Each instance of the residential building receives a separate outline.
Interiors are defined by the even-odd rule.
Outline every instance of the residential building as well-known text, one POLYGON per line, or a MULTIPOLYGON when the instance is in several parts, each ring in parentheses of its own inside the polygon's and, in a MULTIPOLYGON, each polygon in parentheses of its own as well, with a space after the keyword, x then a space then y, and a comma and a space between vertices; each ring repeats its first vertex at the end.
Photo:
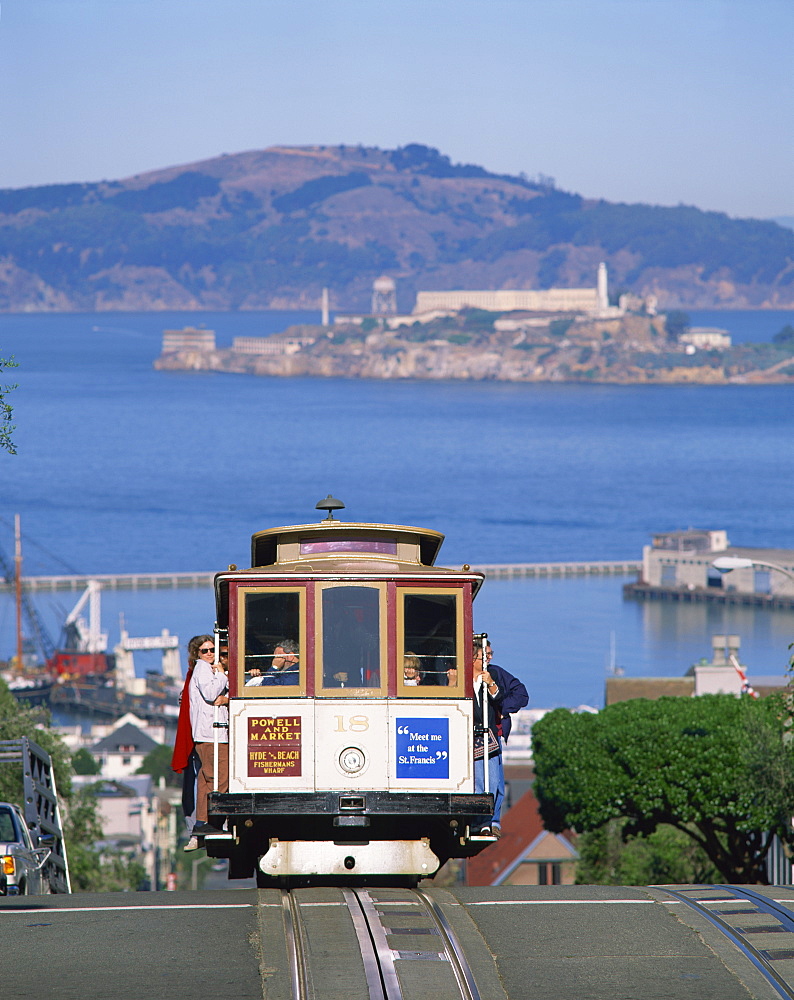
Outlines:
POLYGON ((144 866, 150 889, 164 888, 167 874, 174 870, 175 855, 178 838, 177 821, 177 808, 181 798, 181 790, 177 788, 166 788, 163 779, 156 787, 150 775, 133 775, 121 780, 110 780, 93 776, 75 776, 72 780, 76 787, 95 786, 100 821, 104 837, 95 847, 104 851, 121 851, 144 866))
POLYGON ((234 337, 232 344, 232 350, 239 353, 258 355, 288 355, 297 353, 304 347, 315 343, 317 337, 312 335, 282 333, 266 337, 234 337))
POLYGON ((707 694, 725 693, 738 696, 744 692, 751 692, 762 697, 781 691, 787 683, 786 676, 748 676, 746 667, 739 659, 740 637, 735 635, 713 635, 712 640, 712 658, 709 662, 705 658, 691 666, 682 677, 634 677, 618 676, 608 677, 606 681, 605 704, 609 706, 618 702, 642 698, 653 700, 668 696, 691 697, 707 694))
POLYGON ((574 884, 578 855, 575 845, 575 835, 570 832, 555 835, 544 829, 537 799, 530 788, 521 797, 518 802, 503 815, 501 839, 477 856, 466 861, 466 884, 470 886, 574 884))
POLYGON ((122 716, 108 723, 95 723, 87 728, 79 725, 71 726, 60 726, 56 727, 58 733, 73 753, 82 748, 89 750, 102 740, 124 725, 131 724, 153 740, 157 744, 172 744, 173 732, 166 729, 166 724, 147 722, 131 712, 127 712, 122 716))
POLYGON ((125 779, 133 775, 141 766, 146 755, 158 746, 154 739, 132 722, 125 722, 112 730, 109 734, 89 748, 89 752, 100 764, 102 777, 109 779, 125 779))
POLYGON ((687 331, 679 336, 679 343, 700 350, 726 350, 730 348, 732 342, 728 331, 719 328, 703 327, 692 327, 687 331))
POLYGON ((163 331, 162 353, 177 352, 190 350, 207 351, 214 351, 216 347, 215 332, 204 328, 185 327, 181 330, 167 330, 163 331))

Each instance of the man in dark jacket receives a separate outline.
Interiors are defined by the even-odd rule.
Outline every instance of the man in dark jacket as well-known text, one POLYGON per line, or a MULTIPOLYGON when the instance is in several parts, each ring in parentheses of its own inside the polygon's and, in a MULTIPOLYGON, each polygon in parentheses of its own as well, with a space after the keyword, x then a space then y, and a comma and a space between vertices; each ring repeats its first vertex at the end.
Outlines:
MULTIPOLYGON (((501 696, 498 705, 501 714, 500 718, 495 720, 497 731, 497 736, 506 743, 511 729, 511 714, 526 706, 529 701, 528 693, 523 683, 503 668, 492 663, 493 650, 489 642, 486 647, 487 670, 497 683, 501 696)), ((499 764, 499 801, 504 798, 505 788, 503 763, 501 753, 498 758, 499 764)), ((492 832, 498 837, 501 832, 500 817, 495 816, 492 821, 492 832)))

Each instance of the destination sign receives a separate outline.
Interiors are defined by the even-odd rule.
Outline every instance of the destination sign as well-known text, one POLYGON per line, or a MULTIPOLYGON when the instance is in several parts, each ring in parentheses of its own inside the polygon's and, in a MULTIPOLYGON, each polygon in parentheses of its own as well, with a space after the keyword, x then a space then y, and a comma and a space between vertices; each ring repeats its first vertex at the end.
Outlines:
POLYGON ((248 777, 299 777, 302 772, 301 724, 302 720, 300 716, 287 717, 248 717, 248 777))
POLYGON ((179 640, 178 636, 163 634, 164 635, 152 637, 127 637, 122 640, 122 644, 124 648, 130 651, 139 650, 153 650, 179 648, 179 640))
POLYGON ((397 718, 396 723, 396 778, 401 779, 449 779, 449 720, 445 718, 397 718))

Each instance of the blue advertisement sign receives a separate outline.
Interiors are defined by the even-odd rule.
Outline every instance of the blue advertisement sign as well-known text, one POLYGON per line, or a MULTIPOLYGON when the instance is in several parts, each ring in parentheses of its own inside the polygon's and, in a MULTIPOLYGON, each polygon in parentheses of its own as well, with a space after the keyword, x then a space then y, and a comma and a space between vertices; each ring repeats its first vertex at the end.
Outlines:
POLYGON ((449 779, 449 720, 445 718, 397 718, 396 723, 396 779, 449 779))

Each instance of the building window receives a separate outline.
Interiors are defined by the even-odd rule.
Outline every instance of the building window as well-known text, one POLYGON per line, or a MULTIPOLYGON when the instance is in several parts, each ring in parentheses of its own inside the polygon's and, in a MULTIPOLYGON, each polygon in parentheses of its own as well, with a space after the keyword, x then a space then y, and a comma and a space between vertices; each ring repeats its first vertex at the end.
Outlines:
POLYGON ((538 862, 538 885, 558 885, 562 884, 562 877, 561 864, 556 862, 538 862))
POLYGON ((403 592, 401 605, 398 612, 398 628, 402 633, 402 650, 398 652, 398 693, 402 695, 418 694, 411 684, 405 684, 404 665, 416 666, 419 685, 423 686, 422 695, 437 693, 462 695, 463 673, 458 671, 462 640, 462 591, 437 588, 425 588, 416 592, 403 592))
POLYGON ((281 697, 303 692, 305 680, 305 591, 301 588, 274 588, 241 589, 242 598, 237 657, 238 694, 259 697, 281 697), (298 663, 277 664, 274 669, 274 650, 285 641, 298 643, 298 663))
POLYGON ((321 618, 318 652, 321 687, 329 693, 338 696, 340 688, 368 689, 371 694, 381 693, 385 673, 382 669, 382 660, 385 649, 382 625, 383 612, 382 591, 380 586, 342 586, 329 584, 322 589, 319 603, 321 618))
POLYGON ((677 568, 675 564, 663 564, 661 567, 661 586, 674 586, 676 583, 676 570, 677 568))
POLYGON ((710 588, 723 589, 723 575, 720 571, 710 567, 707 573, 707 586, 710 588))
POLYGON ((771 572, 767 570, 756 570, 754 574, 754 589, 755 593, 764 594, 771 594, 771 572))

